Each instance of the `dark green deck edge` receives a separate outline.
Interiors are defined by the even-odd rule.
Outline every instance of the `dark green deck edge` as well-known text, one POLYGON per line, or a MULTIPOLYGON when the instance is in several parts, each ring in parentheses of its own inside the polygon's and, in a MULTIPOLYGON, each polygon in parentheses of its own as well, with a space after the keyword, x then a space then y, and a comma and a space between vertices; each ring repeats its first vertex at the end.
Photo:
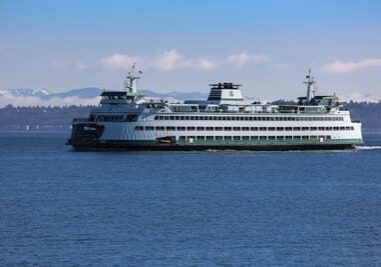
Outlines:
POLYGON ((335 140, 331 139, 321 143, 319 140, 283 140, 250 140, 232 141, 223 140, 219 141, 201 140, 196 140, 191 144, 183 142, 184 143, 170 144, 159 144, 154 141, 148 140, 143 140, 139 141, 133 140, 82 140, 84 141, 69 140, 67 144, 72 146, 78 150, 96 150, 100 149, 115 150, 178 150, 182 151, 191 150, 243 150, 266 151, 277 151, 300 150, 326 150, 349 149, 353 149, 357 145, 362 144, 362 139, 345 139, 335 140))

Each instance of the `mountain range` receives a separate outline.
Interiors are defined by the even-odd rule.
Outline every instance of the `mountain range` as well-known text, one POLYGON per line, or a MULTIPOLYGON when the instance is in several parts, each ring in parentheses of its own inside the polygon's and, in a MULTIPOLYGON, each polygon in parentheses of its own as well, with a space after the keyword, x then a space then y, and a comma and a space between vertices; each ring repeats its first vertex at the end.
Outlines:
MULTIPOLYGON (((81 99, 91 99, 99 96, 105 89, 101 89, 96 87, 87 87, 89 88, 74 89, 63 92, 56 93, 52 93, 47 90, 39 89, 29 89, 25 88, 21 89, 0 89, 0 97, 34 97, 39 98, 44 100, 48 100, 54 98, 66 98, 73 97, 81 99)), ((164 99, 184 100, 187 99, 205 99, 208 94, 195 91, 193 92, 176 92, 176 91, 165 93, 158 93, 151 90, 139 90, 142 94, 148 97, 164 99)))
MULTIPOLYGON (((87 88, 73 89, 66 91, 57 93, 49 92, 48 90, 40 89, 30 89, 26 88, 20 89, 0 89, 0 107, 3 107, 7 105, 22 106, 57 106, 80 105, 97 105, 99 101, 98 96, 106 89, 102 89, 95 87, 89 87, 87 88)), ((159 93, 148 89, 139 91, 148 98, 161 99, 173 102, 188 100, 199 100, 206 99, 209 94, 197 91, 189 92, 181 92, 175 91, 164 93, 159 93)), ((380 101, 369 95, 356 93, 358 94, 352 94, 346 97, 342 97, 342 100, 348 102, 352 100, 354 102, 376 102, 380 101)), ((248 100, 255 100, 249 97, 248 100)))

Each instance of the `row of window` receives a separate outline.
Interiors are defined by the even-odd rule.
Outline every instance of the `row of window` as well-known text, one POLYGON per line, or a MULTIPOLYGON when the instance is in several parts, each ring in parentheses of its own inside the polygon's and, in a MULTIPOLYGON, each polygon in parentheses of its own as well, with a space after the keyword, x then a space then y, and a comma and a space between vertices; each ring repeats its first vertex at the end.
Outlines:
POLYGON ((93 114, 91 114, 88 120, 90 121, 107 122, 122 122, 124 121, 129 122, 133 122, 137 121, 138 117, 136 114, 130 114, 125 116, 123 115, 99 115, 97 116, 93 114))
POLYGON ((319 127, 220 127, 188 126, 189 127, 181 126, 165 126, 167 127, 161 126, 136 126, 134 130, 144 131, 142 130, 151 131, 209 131, 333 131, 337 131, 354 130, 354 126, 319 127))
POLYGON ((243 121, 343 121, 344 119, 343 117, 333 116, 306 117, 295 116, 291 117, 282 116, 276 117, 278 116, 254 116, 256 117, 250 116, 180 116, 168 115, 164 116, 163 114, 159 116, 155 116, 155 120, 210 120, 243 121))
POLYGON ((180 135, 179 140, 207 140, 211 141, 226 140, 242 141, 251 140, 327 140, 331 139, 331 136, 327 135, 315 136, 310 136, 306 135, 304 136, 181 136, 180 135))

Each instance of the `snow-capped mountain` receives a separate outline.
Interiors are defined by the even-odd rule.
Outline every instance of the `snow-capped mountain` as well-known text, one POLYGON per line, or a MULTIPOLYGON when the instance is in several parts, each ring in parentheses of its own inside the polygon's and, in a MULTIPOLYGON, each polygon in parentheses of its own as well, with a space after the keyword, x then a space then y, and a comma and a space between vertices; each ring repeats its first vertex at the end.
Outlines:
MULTIPOLYGON (((0 96, 8 95, 16 97, 29 97, 31 96, 36 97, 40 97, 45 99, 54 98, 66 98, 70 97, 85 98, 93 98, 98 96, 106 89, 102 89, 95 87, 88 87, 90 88, 73 89, 68 91, 57 93, 51 93, 47 90, 39 89, 0 89, 0 96)), ((191 99, 205 99, 208 94, 195 91, 193 92, 177 92, 175 91, 167 93, 158 93, 151 90, 141 90, 140 92, 148 97, 161 98, 165 99, 168 98, 180 100, 191 99)))
POLYGON ((20 89, 0 89, 0 96, 10 95, 13 96, 18 97, 16 96, 23 97, 28 97, 32 96, 37 97, 43 97, 47 96, 51 94, 49 91, 42 89, 34 89, 22 88, 20 89))
MULTIPOLYGON (((47 90, 35 89, 0 89, 0 107, 10 104, 17 106, 33 106, 40 105, 44 106, 51 105, 56 105, 60 106, 67 105, 96 105, 99 101, 99 95, 106 89, 102 89, 95 87, 90 87, 88 88, 74 89, 58 93, 52 93, 47 90)), ((177 92, 175 91, 167 93, 158 93, 151 90, 140 90, 140 92, 148 98, 155 99, 163 99, 172 102, 182 101, 188 99, 195 100, 206 99, 208 94, 195 91, 193 92, 177 92)))

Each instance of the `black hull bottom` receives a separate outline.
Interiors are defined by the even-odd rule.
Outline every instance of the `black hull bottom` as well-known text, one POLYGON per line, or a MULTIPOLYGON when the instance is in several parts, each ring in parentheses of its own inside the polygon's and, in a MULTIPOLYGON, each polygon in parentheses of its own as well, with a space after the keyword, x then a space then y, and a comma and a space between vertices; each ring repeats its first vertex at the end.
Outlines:
POLYGON ((353 149, 356 147, 352 144, 325 144, 281 145, 190 145, 168 144, 127 144, 114 142, 110 143, 73 143, 69 141, 67 145, 72 145, 75 150, 82 151, 109 150, 120 150, 143 151, 191 151, 214 150, 234 150, 267 151, 289 151, 312 150, 342 150, 353 149))

